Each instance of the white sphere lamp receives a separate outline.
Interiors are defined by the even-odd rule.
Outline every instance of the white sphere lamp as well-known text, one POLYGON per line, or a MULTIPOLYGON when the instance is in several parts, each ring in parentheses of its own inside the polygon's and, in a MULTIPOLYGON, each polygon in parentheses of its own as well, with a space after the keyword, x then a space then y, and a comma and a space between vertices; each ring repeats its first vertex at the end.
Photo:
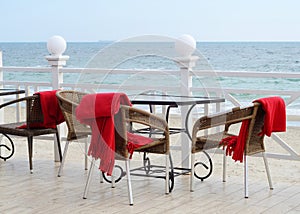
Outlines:
POLYGON ((65 51, 67 46, 66 42, 64 38, 60 36, 52 36, 52 37, 48 39, 47 46, 47 48, 49 52, 52 56, 58 56, 58 57, 62 55, 65 51))
POLYGON ((175 44, 175 49, 177 53, 181 56, 185 57, 189 57, 193 54, 196 49, 196 43, 195 39, 191 36, 187 34, 183 34, 185 35, 182 35, 176 39, 175 44))

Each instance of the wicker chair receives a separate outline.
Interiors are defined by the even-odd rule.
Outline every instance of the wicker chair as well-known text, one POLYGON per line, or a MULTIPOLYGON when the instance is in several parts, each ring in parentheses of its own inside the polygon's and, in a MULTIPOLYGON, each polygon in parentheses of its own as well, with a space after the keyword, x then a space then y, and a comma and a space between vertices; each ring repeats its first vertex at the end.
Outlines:
POLYGON ((73 141, 81 139, 86 138, 85 143, 85 168, 87 171, 87 153, 86 155, 88 140, 87 142, 87 138, 91 133, 91 128, 83 124, 79 123, 75 116, 75 109, 78 105, 80 103, 81 99, 86 93, 81 92, 77 91, 67 90, 63 90, 65 91, 57 91, 56 95, 58 100, 58 102, 64 116, 67 126, 68 130, 67 139, 64 150, 62 161, 60 167, 58 171, 58 177, 60 177, 63 169, 67 153, 68 147, 70 142, 73 141))
POLYGON ((60 162, 62 159, 60 143, 60 140, 57 128, 30 128, 31 124, 38 123, 42 123, 44 119, 42 111, 40 102, 39 95, 32 95, 34 96, 29 96, 22 98, 10 101, 0 105, 0 109, 7 107, 11 107, 18 103, 23 104, 21 103, 26 103, 26 121, 21 122, 17 122, 5 124, 0 124, 0 133, 8 137, 11 142, 13 142, 9 136, 10 135, 27 137, 28 143, 29 162, 30 168, 30 172, 33 173, 33 166, 32 162, 33 150, 33 137, 42 135, 55 134, 57 139, 59 156, 60 156, 60 162), (17 128, 25 124, 26 124, 26 128, 17 128))
MULTIPOLYGON (((205 116, 201 118, 196 121, 193 127, 192 140, 192 156, 191 167, 190 186, 190 190, 193 191, 194 189, 194 183, 195 167, 194 163, 195 161, 195 154, 202 151, 214 148, 218 148, 221 140, 225 138, 234 135, 229 133, 229 128, 232 124, 236 124, 249 119, 250 123, 248 129, 248 135, 245 143, 244 158, 244 172, 245 198, 248 198, 248 172, 247 161, 246 157, 257 153, 261 153, 264 161, 269 184, 270 189, 273 189, 268 165, 266 157, 264 151, 265 151, 264 142, 264 135, 258 135, 262 130, 264 119, 265 112, 264 111, 259 103, 254 103, 253 105, 245 108, 233 108, 232 111, 211 116, 205 116), (205 130, 206 131, 214 127, 220 128, 220 126, 225 127, 223 131, 210 134, 205 134, 205 130), (199 132, 204 134, 199 136, 199 132)), ((226 165, 226 156, 224 153, 223 166, 223 181, 227 180, 225 177, 226 165)))
MULTIPOLYGON (((133 132, 133 128, 137 125, 141 125, 146 126, 150 128, 160 130, 164 134, 156 137, 158 138, 151 137, 154 141, 146 145, 134 150, 134 152, 141 152, 148 153, 161 154, 165 155, 166 160, 165 169, 165 173, 164 177, 165 181, 165 193, 168 194, 169 192, 169 160, 170 156, 169 145, 169 130, 167 122, 163 119, 143 110, 132 107, 121 105, 119 112, 115 116, 115 153, 116 151, 115 159, 124 160, 125 162, 127 181, 129 204, 133 206, 133 198, 131 184, 131 177, 129 163, 130 162, 129 153, 127 147, 127 131, 133 132)), ((89 174, 87 180, 83 198, 86 199, 91 177, 92 170, 95 164, 95 160, 93 157, 90 167, 89 174)), ((114 183, 114 179, 112 175, 112 186, 114 183)))

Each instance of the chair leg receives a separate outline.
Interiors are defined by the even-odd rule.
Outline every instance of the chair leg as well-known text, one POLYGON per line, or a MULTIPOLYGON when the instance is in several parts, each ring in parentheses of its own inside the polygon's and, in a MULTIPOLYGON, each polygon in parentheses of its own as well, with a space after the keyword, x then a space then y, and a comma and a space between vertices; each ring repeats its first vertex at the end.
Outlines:
POLYGON ((112 172, 111 179, 111 188, 115 188, 115 177, 113 173, 112 172))
POLYGON ((268 180, 270 189, 273 190, 273 187, 271 177, 269 168, 267 159, 265 153, 266 152, 262 152, 262 154, 266 170, 268 180))
POLYGON ((224 150, 223 159, 223 182, 226 182, 226 174, 227 168, 226 170, 227 164, 227 159, 226 150, 224 150))
MULTIPOLYGON (((99 172, 100 170, 100 183, 104 183, 104 178, 103 173, 100 169, 99 172)), ((99 164, 100 166, 101 163, 101 159, 99 164)))
POLYGON ((195 169, 194 167, 195 157, 195 153, 192 153, 191 156, 191 167, 190 182, 190 192, 193 192, 194 190, 194 173, 195 169))
POLYGON ((59 134, 57 131, 56 135, 58 150, 59 154, 60 162, 62 161, 62 154, 60 140, 59 134))
POLYGON ((87 197, 88 190, 89 188, 92 175, 92 173, 95 163, 95 158, 92 158, 92 159, 88 175, 86 183, 84 192, 83 199, 86 199, 87 197))
MULTIPOLYGON (((100 174, 99 178, 100 177, 99 181, 100 179, 100 183, 104 183, 104 179, 103 172, 100 170, 99 169, 100 174)), ((101 159, 100 162, 101 164, 101 159)))
POLYGON ((248 168, 247 157, 248 156, 244 155, 244 186, 245 198, 248 198, 248 168))
POLYGON ((28 148, 29 162, 30 172, 32 175, 33 171, 32 156, 34 155, 32 155, 33 153, 33 137, 31 136, 29 137, 28 138, 28 148))
POLYGON ((104 183, 104 180, 102 172, 100 170, 100 183, 104 183))
POLYGON ((69 144, 69 141, 67 141, 65 145, 64 151, 62 159, 58 172, 58 177, 62 176, 61 175, 61 173, 63 169, 66 157, 69 144))
POLYGON ((89 169, 88 168, 88 138, 86 138, 85 141, 85 170, 89 169))
POLYGON ((169 194, 169 171, 170 171, 169 167, 170 169, 169 164, 169 155, 171 154, 167 154, 165 155, 166 161, 166 171, 165 178, 166 176, 165 183, 165 194, 169 194))
POLYGON ((125 162, 126 167, 127 183, 128 190, 129 204, 131 206, 133 205, 133 201, 132 188, 131 183, 130 168, 130 164, 128 159, 126 159, 125 162))

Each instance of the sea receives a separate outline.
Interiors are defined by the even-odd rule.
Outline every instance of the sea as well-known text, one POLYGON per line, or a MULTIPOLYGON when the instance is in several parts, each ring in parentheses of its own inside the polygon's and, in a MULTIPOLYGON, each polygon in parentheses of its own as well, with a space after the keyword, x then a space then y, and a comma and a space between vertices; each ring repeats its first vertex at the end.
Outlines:
MULTIPOLYGON (((197 42, 197 51, 205 57, 214 69, 228 71, 246 71, 269 72, 300 72, 300 42, 197 42)), ((48 66, 47 60, 45 60, 45 56, 49 54, 47 50, 47 45, 45 42, 27 43, 23 42, 5 43, 0 43, 0 50, 3 54, 3 66, 21 66, 40 67, 48 66)), ((114 43, 110 41, 101 41, 97 42, 73 42, 67 43, 67 48, 64 54, 70 56, 70 58, 67 63, 67 67, 85 67, 89 60, 99 52, 114 43)), ((137 65, 131 64, 131 68, 137 68, 137 65)))
MULTIPOLYGON (((196 51, 197 55, 201 56, 201 60, 205 62, 206 67, 212 70, 229 71, 258 72, 293 72, 300 73, 300 42, 197 42, 197 47, 196 51)), ((2 50, 3 66, 40 67, 44 67, 49 66, 45 56, 49 55, 46 42, 35 42, 30 43, 24 42, 0 43, 0 52, 2 50)), ((77 68, 92 67, 94 58, 102 52, 103 62, 109 62, 109 58, 104 57, 103 50, 113 46, 115 42, 109 41, 99 41, 97 42, 68 42, 66 50, 64 54, 69 56, 66 67, 77 68)), ((167 54, 160 50, 166 50, 163 43, 146 45, 148 49, 144 49, 145 45, 139 42, 140 49, 134 51, 142 53, 150 50, 151 54, 148 54, 148 60, 141 60, 141 58, 123 61, 118 64, 118 68, 143 69, 152 69, 167 70, 178 69, 178 65, 171 60, 172 54, 167 54), (163 59, 158 59, 155 55, 168 55, 163 59)), ((287 90, 297 91, 300 87, 300 79, 261 79, 257 80, 243 79, 227 78, 219 79, 221 85, 225 87, 255 89, 259 88, 264 89, 287 90)), ((36 82, 44 79, 39 76, 19 76, 15 74, 4 74, 4 80, 23 80, 36 78, 36 82)), ((112 55, 118 55, 121 51, 122 54, 130 56, 130 49, 122 50, 117 45, 113 51, 112 55)), ((299 112, 300 105, 299 99, 289 107, 299 112)), ((247 95, 243 95, 245 100, 251 100, 254 98, 247 95)), ((77 78, 67 77, 71 79, 63 81, 74 82, 77 78)), ((108 64, 102 63, 101 66, 112 66, 112 64, 108 64)), ((167 50, 171 48, 173 47, 168 46, 167 50)))

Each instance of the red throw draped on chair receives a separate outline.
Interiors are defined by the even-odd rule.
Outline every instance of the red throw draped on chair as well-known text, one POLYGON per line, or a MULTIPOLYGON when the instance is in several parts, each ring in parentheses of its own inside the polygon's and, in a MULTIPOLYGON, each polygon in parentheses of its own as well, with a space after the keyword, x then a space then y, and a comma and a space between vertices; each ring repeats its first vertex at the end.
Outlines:
MULTIPOLYGON (((90 125, 92 130, 92 136, 91 143, 89 148, 88 155, 90 155, 96 159, 101 159, 99 169, 104 172, 111 176, 114 165, 115 143, 115 138, 114 115, 118 113, 121 104, 131 106, 131 103, 126 94, 122 93, 99 93, 97 94, 89 94, 84 96, 76 109, 76 116, 79 121, 84 124, 90 125)), ((128 152, 132 155, 133 151, 137 148, 144 145, 152 142, 152 139, 127 132, 128 141, 127 146, 128 152)))
MULTIPOLYGON (((48 91, 36 92, 35 95, 39 95, 40 99, 40 102, 43 115, 43 123, 34 123, 30 124, 30 128, 56 128, 56 126, 65 121, 64 117, 60 108, 57 100, 56 95, 57 90, 50 90, 52 91, 48 91)), ((27 124, 25 124, 17 128, 27 128, 27 124)))
POLYGON ((89 94, 84 96, 76 109, 76 116, 79 121, 84 124, 90 125, 92 130, 92 134, 91 143, 89 148, 88 155, 90 155, 96 159, 101 159, 99 169, 104 172, 106 172, 111 175, 114 165, 115 140, 114 119, 114 115, 119 112, 120 104, 125 105, 131 106, 131 102, 125 94, 121 93, 99 93, 97 94, 89 94))
MULTIPOLYGON (((286 112, 284 100, 280 97, 270 97, 258 99, 252 102, 259 102, 262 106, 263 110, 265 111, 264 124, 261 134, 265 134, 270 137, 272 132, 282 132, 286 131, 286 112)), ((232 155, 232 160, 243 162, 243 156, 248 130, 250 120, 246 120, 242 122, 239 134, 238 136, 231 136, 224 139, 219 144, 226 146, 226 155, 232 155)))
POLYGON ((231 136, 223 139, 220 143, 222 145, 226 146, 226 155, 232 156, 232 158, 233 160, 243 162, 243 155, 246 141, 248 134, 248 129, 250 122, 250 120, 245 120, 244 122, 243 120, 238 136, 231 136))
POLYGON ((280 97, 275 96, 277 97, 271 97, 258 99, 252 102, 259 102, 262 106, 262 107, 265 112, 264 124, 263 128, 262 133, 270 137, 272 132, 282 132, 286 131, 286 109, 284 100, 280 97))
POLYGON ((153 142, 153 139, 139 135, 128 132, 127 133, 127 141, 128 139, 127 147, 128 151, 130 154, 130 158, 132 158, 132 153, 133 155, 134 150, 140 147, 150 143, 153 142))

